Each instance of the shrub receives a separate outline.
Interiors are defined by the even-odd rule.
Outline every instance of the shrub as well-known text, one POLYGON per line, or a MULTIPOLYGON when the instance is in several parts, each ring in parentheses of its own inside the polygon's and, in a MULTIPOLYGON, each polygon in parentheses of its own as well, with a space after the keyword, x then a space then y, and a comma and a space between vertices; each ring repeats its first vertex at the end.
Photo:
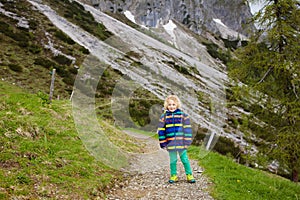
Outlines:
POLYGON ((34 19, 30 19, 32 20, 29 20, 29 25, 30 29, 35 30, 36 30, 38 26, 38 21, 37 23, 34 19))
POLYGON ((220 59, 225 65, 230 59, 230 54, 228 53, 224 53, 220 50, 216 44, 212 43, 202 43, 207 47, 207 51, 213 58, 217 58, 220 59))
POLYGON ((56 69, 56 73, 60 76, 62 77, 66 77, 70 76, 70 72, 68 71, 67 70, 65 66, 56 65, 54 68, 56 69))
POLYGON ((234 142, 227 138, 223 137, 219 137, 219 138, 215 146, 214 145, 214 150, 218 152, 223 155, 227 155, 230 154, 235 157, 239 155, 240 151, 240 148, 235 145, 234 142))
POLYGON ((241 46, 244 47, 248 45, 248 41, 241 41, 241 46))
POLYGON ((188 75, 190 74, 187 68, 180 66, 175 64, 174 67, 178 72, 183 74, 188 75))
POLYGON ((16 44, 19 44, 17 45, 23 48, 27 48, 29 45, 30 44, 26 41, 20 41, 16 44))
POLYGON ((8 34, 6 33, 10 31, 9 30, 10 25, 2 21, 0 21, 0 31, 6 35, 8 34))
POLYGON ((75 41, 68 36, 63 32, 61 30, 57 30, 54 35, 54 36, 62 41, 63 41, 71 45, 75 44, 75 41))
POLYGON ((69 12, 71 11, 66 11, 63 16, 65 18, 73 18, 73 13, 69 12))
POLYGON ((237 49, 238 44, 239 40, 234 40, 222 39, 226 48, 233 49, 237 49))
POLYGON ((90 53, 89 50, 82 46, 81 46, 79 50, 84 54, 89 54, 90 53))
POLYGON ((67 84, 68 85, 73 85, 75 80, 72 76, 67 76, 69 77, 64 77, 63 80, 63 82, 67 84))
POLYGON ((16 41, 20 42, 24 42, 28 43, 29 42, 28 35, 23 33, 22 31, 21 33, 17 32, 15 33, 11 31, 8 36, 15 40, 16 41))
POLYGON ((40 53, 42 50, 42 48, 38 45, 30 45, 28 48, 28 49, 31 53, 36 54, 40 53))
POLYGON ((58 63, 62 65, 68 65, 68 66, 72 64, 72 60, 69 59, 63 55, 58 55, 52 58, 58 63))
POLYGON ((23 67, 17 64, 8 64, 8 67, 12 70, 16 72, 22 72, 23 71, 23 67))
POLYGON ((70 68, 68 71, 73 74, 77 74, 78 72, 79 71, 75 68, 70 68))
POLYGON ((34 62, 34 64, 42 66, 46 68, 46 69, 50 69, 50 68, 55 66, 56 64, 52 61, 46 58, 38 57, 40 58, 36 58, 34 62))

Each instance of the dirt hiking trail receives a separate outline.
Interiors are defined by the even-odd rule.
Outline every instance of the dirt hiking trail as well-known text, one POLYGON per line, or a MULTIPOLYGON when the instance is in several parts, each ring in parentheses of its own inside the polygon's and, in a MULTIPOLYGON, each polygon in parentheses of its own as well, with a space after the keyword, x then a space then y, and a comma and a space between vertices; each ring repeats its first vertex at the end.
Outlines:
POLYGON ((192 170, 193 168, 193 174, 197 182, 193 184, 186 182, 186 178, 183 166, 179 158, 178 160, 177 167, 179 182, 172 184, 168 184, 169 176, 169 160, 168 151, 160 149, 158 141, 148 136, 144 136, 126 130, 126 133, 138 139, 143 144, 145 144, 145 154, 134 154, 131 156, 130 165, 128 168, 124 169, 127 173, 124 174, 124 182, 118 183, 112 188, 107 196, 107 200, 133 200, 137 199, 144 200, 165 200, 174 199, 178 200, 183 199, 208 200, 214 200, 208 193, 208 188, 211 183, 209 181, 202 173, 203 169, 198 165, 197 161, 190 159, 192 170))

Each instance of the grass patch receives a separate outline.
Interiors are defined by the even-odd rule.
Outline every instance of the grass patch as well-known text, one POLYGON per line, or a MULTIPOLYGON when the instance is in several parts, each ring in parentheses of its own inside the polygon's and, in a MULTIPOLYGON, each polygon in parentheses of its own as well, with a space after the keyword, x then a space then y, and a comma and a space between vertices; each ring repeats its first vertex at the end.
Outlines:
POLYGON ((275 200, 276 199, 280 200, 285 199, 300 199, 300 185, 283 178, 270 173, 247 167, 236 163, 232 160, 224 156, 222 156, 216 153, 210 152, 204 157, 204 152, 200 150, 200 147, 193 146, 189 148, 189 153, 192 158, 199 160, 200 165, 204 167, 205 171, 204 173, 208 176, 213 183, 214 187, 211 192, 213 197, 218 200, 238 200, 243 199, 248 200, 271 199, 275 200))
MULTIPOLYGON (((54 100, 51 105, 45 101, 41 94, 31 94, 26 92, 15 86, 0 81, 0 199, 93 199, 97 197, 105 198, 105 194, 108 188, 113 185, 116 180, 120 181, 122 177, 120 172, 110 168, 95 159, 85 148, 76 131, 72 115, 71 101, 58 101, 54 100)), ((131 145, 129 139, 125 142, 116 140, 120 134, 121 130, 114 130, 113 127, 102 122, 105 126, 105 130, 116 143, 128 151, 138 151, 138 147, 131 145)))

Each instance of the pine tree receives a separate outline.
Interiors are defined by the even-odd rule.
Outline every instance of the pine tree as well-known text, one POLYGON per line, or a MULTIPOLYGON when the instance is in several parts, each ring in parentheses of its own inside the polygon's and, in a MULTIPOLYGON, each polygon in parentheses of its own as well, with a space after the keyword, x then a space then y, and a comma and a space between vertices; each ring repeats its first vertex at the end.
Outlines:
POLYGON ((274 135, 271 142, 272 150, 269 156, 279 161, 283 167, 288 168, 291 172, 293 181, 298 182, 298 174, 300 170, 300 54, 300 40, 299 36, 300 26, 300 13, 299 9, 300 5, 299 1, 295 0, 269 0, 265 2, 265 7, 254 16, 254 20, 259 28, 252 36, 247 46, 239 49, 236 52, 237 59, 230 64, 230 72, 231 76, 236 78, 247 86, 247 90, 254 94, 258 104, 262 109, 259 114, 259 118, 267 124, 265 127, 265 133, 274 135), (260 91, 258 93, 253 91, 260 91))

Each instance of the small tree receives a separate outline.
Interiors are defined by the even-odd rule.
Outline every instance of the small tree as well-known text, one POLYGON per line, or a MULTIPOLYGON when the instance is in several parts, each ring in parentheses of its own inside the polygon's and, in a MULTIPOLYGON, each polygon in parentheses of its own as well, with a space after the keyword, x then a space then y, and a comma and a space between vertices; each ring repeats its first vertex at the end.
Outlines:
POLYGON ((299 146, 300 138, 300 62, 300 39, 299 35, 300 27, 300 21, 299 2, 296 0, 269 0, 265 2, 265 7, 254 16, 254 21, 258 24, 259 30, 254 33, 247 46, 236 50, 237 59, 230 64, 230 74, 247 85, 249 91, 259 91, 259 93, 255 93, 255 98, 259 99, 256 103, 266 111, 260 111, 260 119, 264 121, 267 125, 264 127, 267 134, 274 134, 272 145, 274 148, 271 152, 275 159, 279 160, 283 166, 286 166, 292 171, 292 181, 298 181, 298 177, 300 162, 300 150, 299 146))

